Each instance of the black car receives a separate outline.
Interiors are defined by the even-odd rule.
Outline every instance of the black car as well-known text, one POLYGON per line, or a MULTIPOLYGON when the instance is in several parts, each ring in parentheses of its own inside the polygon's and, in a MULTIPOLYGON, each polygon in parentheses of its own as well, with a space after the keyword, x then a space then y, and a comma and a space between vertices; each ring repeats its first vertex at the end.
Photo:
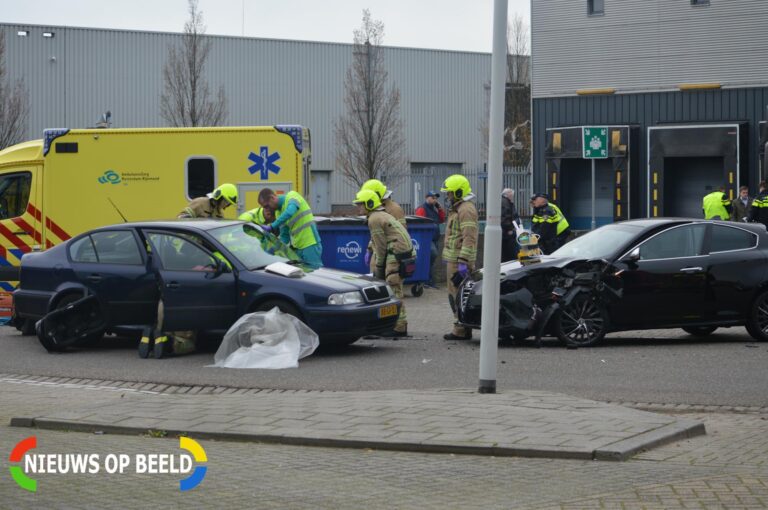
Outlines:
POLYGON ((104 227, 82 234, 44 252, 28 254, 22 259, 20 285, 14 293, 15 314, 21 320, 36 321, 49 313, 88 296, 95 296, 104 331, 114 331, 124 327, 148 326, 156 322, 158 300, 162 297, 164 307, 163 330, 168 331, 191 330, 205 332, 225 332, 242 314, 278 308, 301 319, 319 335, 321 344, 350 344, 362 336, 386 332, 394 327, 401 304, 383 281, 352 273, 328 269, 313 270, 300 264, 291 249, 253 224, 222 220, 176 221, 131 223, 104 227))
MULTIPOLYGON (((745 326, 752 337, 762 341, 768 340, 768 233, 762 224, 754 224, 674 218, 659 218, 621 222, 605 226, 575 239, 548 256, 543 256, 540 263, 522 266, 518 261, 502 265, 500 311, 500 338, 512 336, 519 339, 548 332, 566 343, 585 346, 598 343, 611 331, 669 328, 681 328, 693 335, 706 336, 720 327, 745 326)), ((483 280, 466 280, 459 289, 458 310, 461 323, 479 329, 483 280)))

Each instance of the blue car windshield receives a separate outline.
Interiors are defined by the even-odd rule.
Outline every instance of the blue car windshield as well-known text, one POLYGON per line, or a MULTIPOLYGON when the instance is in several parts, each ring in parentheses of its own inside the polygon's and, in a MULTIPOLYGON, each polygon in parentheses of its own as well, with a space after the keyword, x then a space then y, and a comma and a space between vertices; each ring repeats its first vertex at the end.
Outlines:
POLYGON ((567 243, 550 255, 554 257, 588 259, 602 259, 611 260, 618 255, 618 251, 624 247, 642 231, 642 227, 618 223, 604 226, 581 236, 567 243))
POLYGON ((245 223, 212 229, 208 232, 247 268, 250 270, 262 268, 274 262, 284 262, 299 261, 300 259, 293 249, 285 244, 276 237, 270 234, 266 234, 258 227, 249 223, 245 223))

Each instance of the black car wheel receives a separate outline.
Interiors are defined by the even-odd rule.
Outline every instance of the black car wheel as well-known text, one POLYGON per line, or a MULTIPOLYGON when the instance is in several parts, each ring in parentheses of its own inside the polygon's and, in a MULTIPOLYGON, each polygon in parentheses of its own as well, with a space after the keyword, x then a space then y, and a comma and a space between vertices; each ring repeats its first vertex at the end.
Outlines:
MULTIPOLYGON (((65 350, 67 346, 63 346, 53 343, 48 337, 42 329, 43 325, 43 320, 37 323, 36 331, 39 341, 48 352, 61 352, 65 350)), ((83 296, 79 294, 67 294, 60 299, 55 305, 54 310, 61 309, 74 302, 80 300, 83 296)), ((91 344, 100 341, 103 337, 105 331, 98 331, 87 336, 77 344, 91 344)))
POLYGON ((682 329, 689 334, 695 336, 700 337, 704 337, 709 335, 719 328, 715 326, 702 326, 698 327, 683 327, 682 329))
POLYGON ((602 341, 607 331, 608 317, 605 307, 587 295, 577 296, 569 305, 561 308, 553 318, 554 333, 564 343, 582 347, 595 345, 602 341))
POLYGON ((757 296, 754 302, 746 323, 746 328, 748 332, 755 340, 762 341, 768 341, 768 290, 757 296))

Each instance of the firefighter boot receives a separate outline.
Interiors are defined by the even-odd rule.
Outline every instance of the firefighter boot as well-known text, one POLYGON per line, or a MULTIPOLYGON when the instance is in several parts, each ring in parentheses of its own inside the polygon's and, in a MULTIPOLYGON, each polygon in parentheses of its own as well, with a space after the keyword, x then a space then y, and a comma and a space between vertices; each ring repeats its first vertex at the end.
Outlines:
POLYGON ((149 354, 154 348, 154 332, 152 328, 145 328, 142 333, 142 336, 138 348, 138 353, 140 358, 144 359, 148 358, 149 354))
POLYGON ((156 338, 154 344, 154 356, 157 360, 167 356, 172 353, 172 345, 173 339, 169 336, 165 335, 156 338))

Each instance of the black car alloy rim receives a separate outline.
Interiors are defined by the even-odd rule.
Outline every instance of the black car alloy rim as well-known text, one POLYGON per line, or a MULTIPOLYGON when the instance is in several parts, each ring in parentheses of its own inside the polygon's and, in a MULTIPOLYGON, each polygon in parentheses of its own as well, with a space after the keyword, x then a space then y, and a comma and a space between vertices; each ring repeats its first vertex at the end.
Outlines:
MULTIPOLYGON (((604 319, 598 306, 591 299, 581 299, 574 302, 562 311, 561 325, 562 332, 570 342, 577 344, 583 344, 588 343, 599 337, 603 330, 604 326, 604 319)), ((768 321, 768 314, 765 319, 768 321)))
POLYGON ((768 294, 764 294, 759 300, 756 312, 756 318, 757 324, 761 331, 764 335, 768 335, 768 294))

